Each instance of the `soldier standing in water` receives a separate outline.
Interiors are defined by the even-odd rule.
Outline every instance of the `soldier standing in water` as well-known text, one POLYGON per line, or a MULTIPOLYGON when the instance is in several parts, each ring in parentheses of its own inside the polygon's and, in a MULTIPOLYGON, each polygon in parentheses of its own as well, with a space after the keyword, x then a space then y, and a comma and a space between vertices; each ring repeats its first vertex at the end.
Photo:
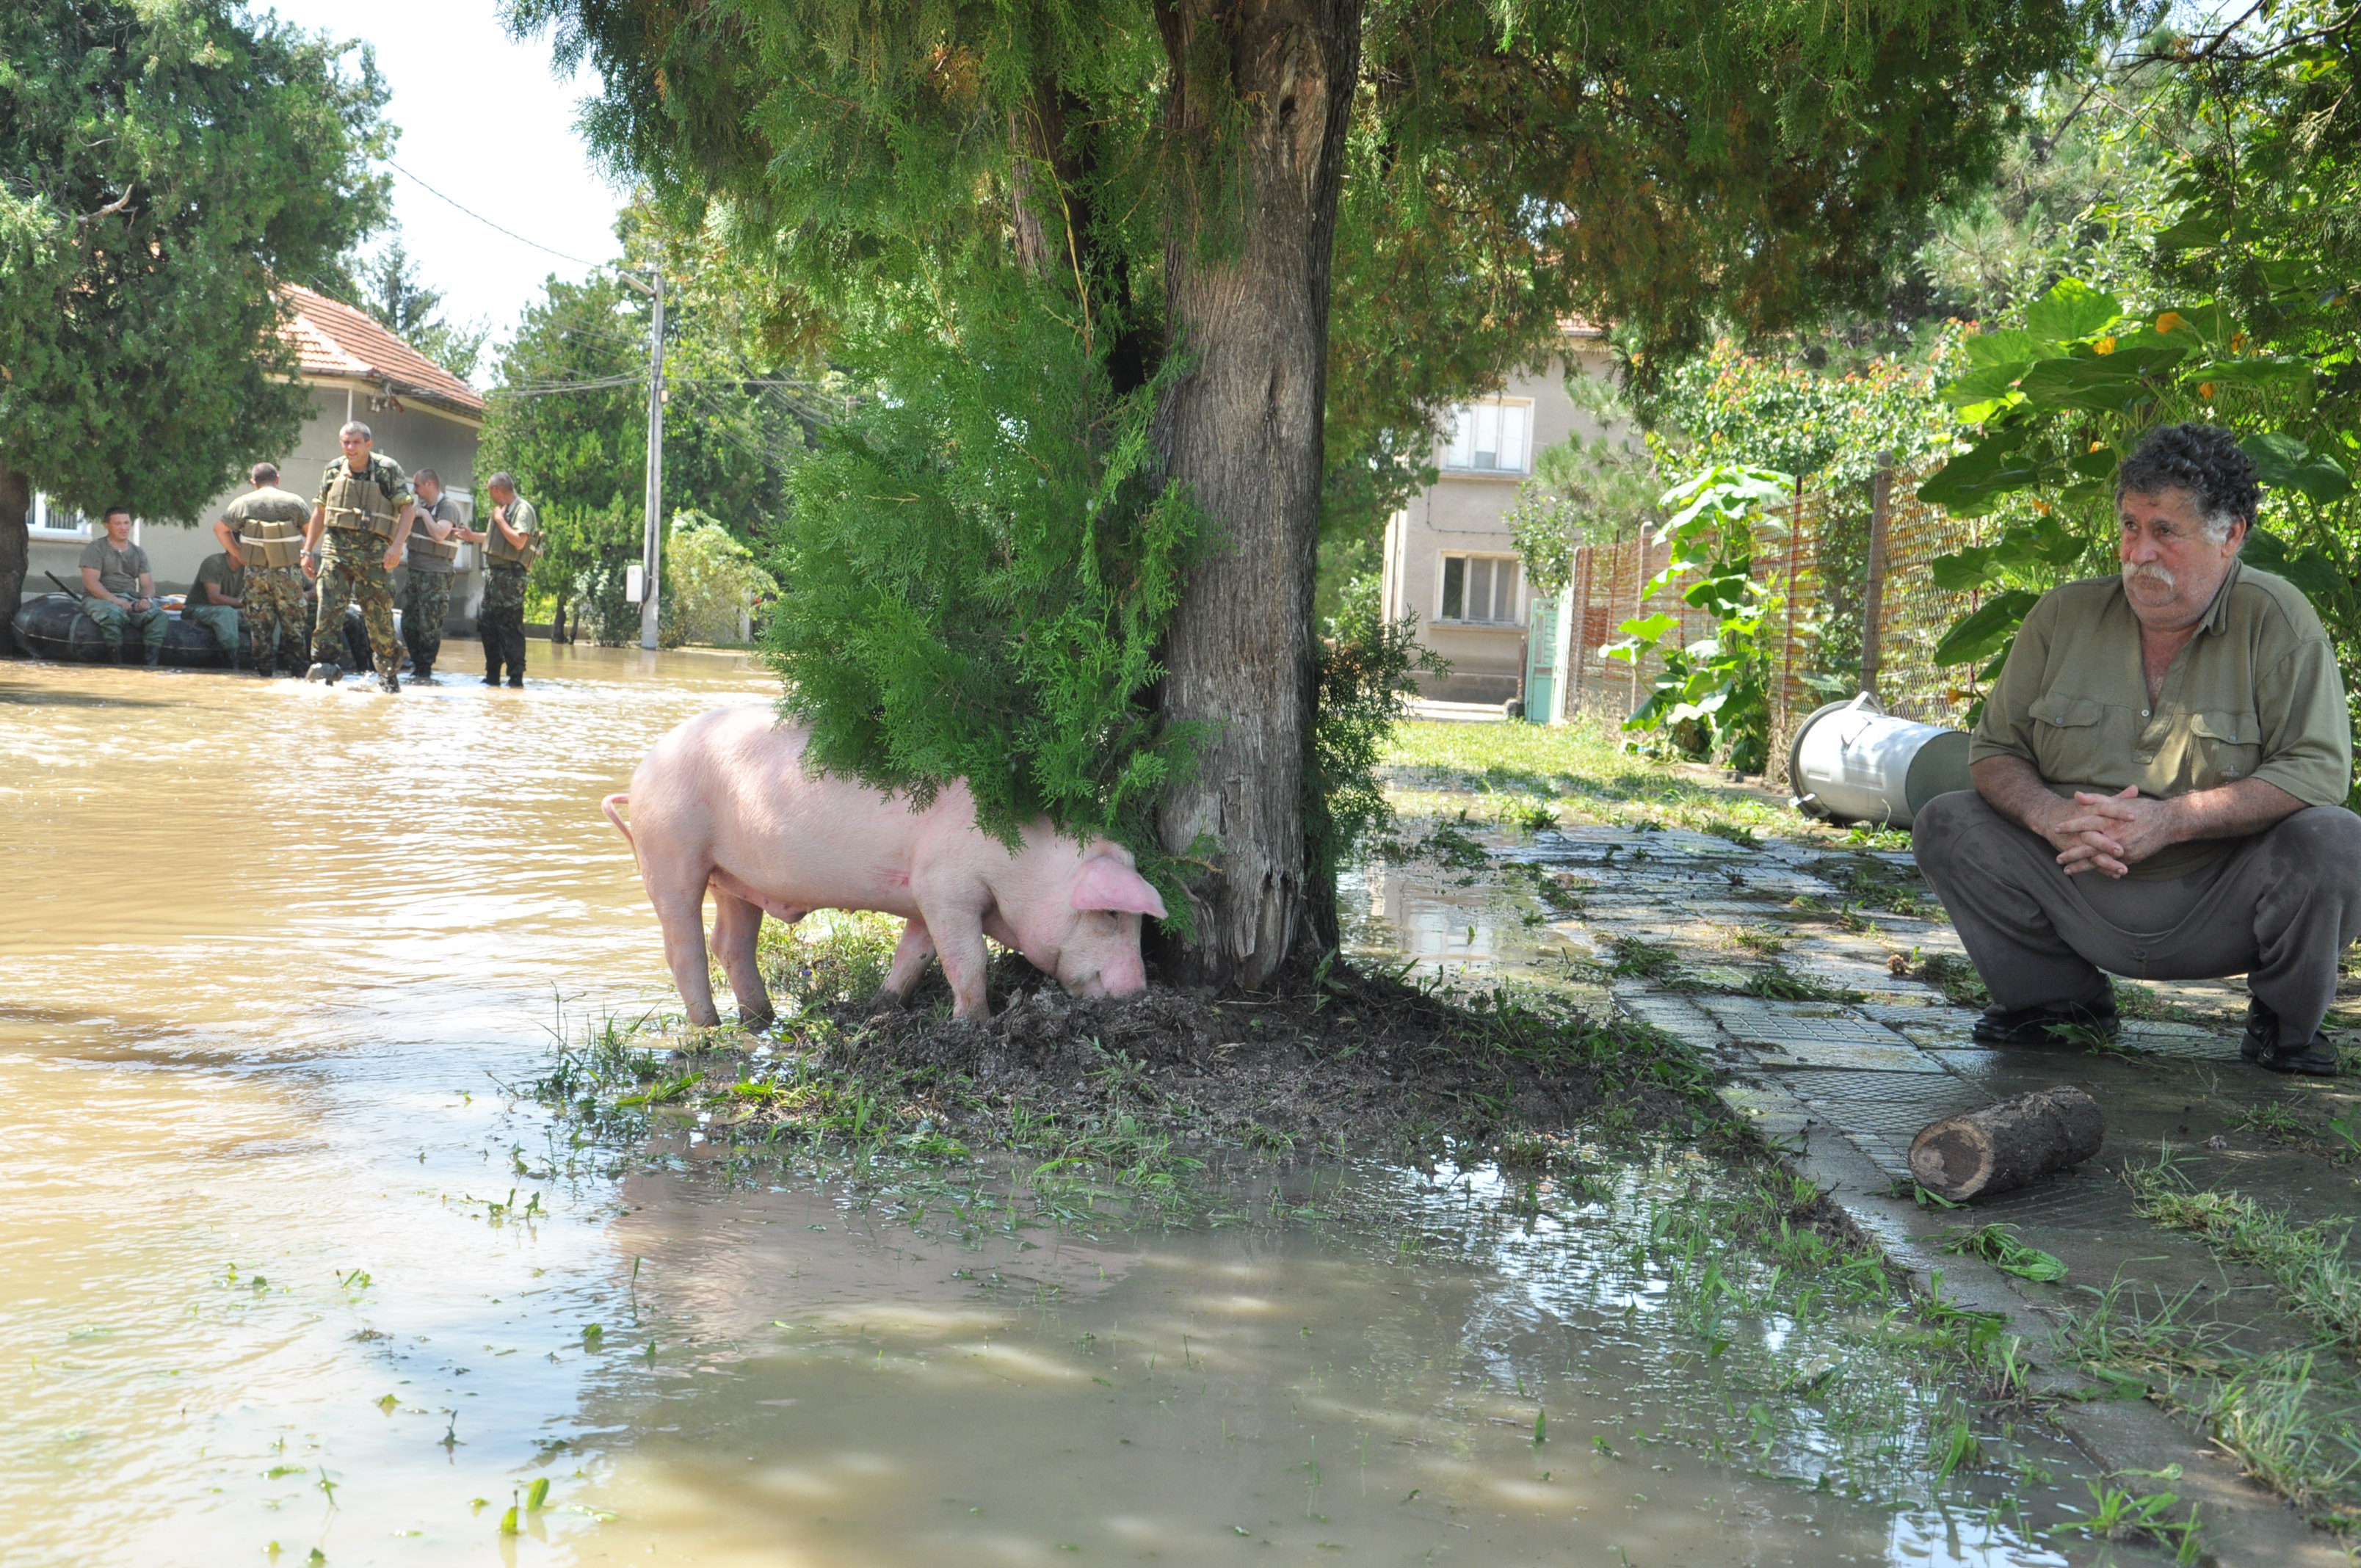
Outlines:
POLYGON ((345 609, 357 600, 363 614, 382 690, 398 693, 401 646, 395 635, 390 573, 400 565, 417 509, 405 477, 391 458, 372 452, 372 435, 368 425, 349 421, 338 433, 344 455, 325 469, 304 538, 303 570, 318 583, 319 601, 313 639, 313 663, 306 676, 334 685, 343 674, 345 609))
POLYGON ((462 531, 458 536, 485 547, 487 577, 478 622, 487 661, 486 686, 499 686, 504 663, 510 687, 523 687, 525 653, 522 612, 526 576, 543 542, 535 507, 518 494, 514 476, 501 471, 489 478, 486 488, 494 505, 483 531, 462 531))
POLYGON ((231 565, 244 572, 240 613, 254 641, 256 674, 268 679, 278 673, 281 642, 293 644, 287 655, 288 674, 294 674, 302 659, 299 652, 308 635, 304 606, 305 585, 300 563, 303 532, 312 510, 298 495, 279 488, 280 473, 276 466, 263 461, 250 469, 251 490, 228 503, 214 528, 231 565))
POLYGON ((409 536, 403 580, 400 595, 401 637, 409 651, 413 681, 430 682, 439 653, 456 563, 457 542, 465 520, 456 501, 445 492, 436 470, 422 467, 413 477, 419 517, 409 536))

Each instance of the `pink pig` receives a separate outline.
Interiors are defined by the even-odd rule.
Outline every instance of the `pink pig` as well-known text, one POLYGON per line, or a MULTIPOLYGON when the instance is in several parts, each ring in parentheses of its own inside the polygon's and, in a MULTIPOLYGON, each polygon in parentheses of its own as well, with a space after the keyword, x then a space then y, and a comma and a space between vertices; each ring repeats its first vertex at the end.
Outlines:
POLYGON ((851 780, 807 774, 802 760, 808 730, 779 724, 765 705, 719 708, 686 721, 659 740, 635 773, 629 794, 607 796, 601 809, 631 845, 664 932, 666 959, 693 1025, 717 1025, 700 913, 708 888, 717 905, 711 938, 748 1027, 767 1024, 774 1012, 756 961, 756 938, 763 912, 790 923, 817 908, 882 911, 906 920, 881 996, 906 997, 932 952, 939 951, 961 1019, 986 1014, 986 936, 1019 952, 1076 995, 1122 997, 1145 988, 1139 916, 1166 915, 1162 901, 1122 847, 1103 839, 1082 846, 1042 820, 1027 827, 1015 854, 975 827, 973 801, 963 782, 943 788, 927 810, 851 780), (630 805, 631 827, 616 811, 630 805))

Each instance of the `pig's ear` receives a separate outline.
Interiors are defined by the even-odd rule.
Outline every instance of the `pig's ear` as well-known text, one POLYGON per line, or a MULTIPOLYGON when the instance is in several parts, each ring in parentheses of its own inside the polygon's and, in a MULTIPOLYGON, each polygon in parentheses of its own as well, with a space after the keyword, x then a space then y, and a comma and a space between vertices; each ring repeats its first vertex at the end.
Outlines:
POLYGON ((1071 905, 1079 910, 1137 913, 1165 918, 1167 910, 1159 894, 1137 871, 1110 857, 1101 856, 1084 861, 1071 894, 1071 905))

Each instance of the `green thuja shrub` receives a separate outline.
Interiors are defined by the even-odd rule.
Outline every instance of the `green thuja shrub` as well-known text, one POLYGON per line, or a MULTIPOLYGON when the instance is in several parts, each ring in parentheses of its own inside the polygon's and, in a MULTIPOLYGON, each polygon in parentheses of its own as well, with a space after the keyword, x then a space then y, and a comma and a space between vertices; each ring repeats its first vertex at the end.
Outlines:
POLYGON ((810 760, 821 769, 928 801, 946 781, 968 780, 982 828, 1013 844, 1020 825, 1044 815, 1075 836, 1103 834, 1131 848, 1172 909, 1181 910, 1180 862, 1159 853, 1153 815, 1158 797, 1189 764, 1195 735, 1159 721, 1148 698, 1162 670, 1155 656, 1203 534, 1200 514, 1157 475, 1148 423, 1173 372, 1120 393, 1084 339, 1030 300, 918 325, 906 299, 891 329, 851 337, 842 356, 862 382, 881 389, 823 434, 818 451, 796 467, 768 566, 781 587, 763 637, 769 658, 787 684, 782 711, 811 727, 810 760))
POLYGON ((1378 768, 1388 741, 1417 690, 1413 675, 1422 671, 1445 675, 1450 663, 1416 641, 1416 617, 1388 621, 1382 617, 1379 576, 1371 573, 1351 582, 1343 592, 1339 613, 1327 622, 1320 653, 1312 762, 1305 774, 1304 828, 1317 887, 1333 887, 1336 871, 1365 839, 1391 828, 1395 816, 1383 792, 1378 768))

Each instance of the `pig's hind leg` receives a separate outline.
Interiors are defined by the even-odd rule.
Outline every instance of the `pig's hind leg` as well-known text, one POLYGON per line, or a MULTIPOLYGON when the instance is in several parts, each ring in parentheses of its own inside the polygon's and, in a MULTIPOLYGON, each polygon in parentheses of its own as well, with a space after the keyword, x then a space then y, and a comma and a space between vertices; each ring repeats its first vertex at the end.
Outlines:
POLYGON ((702 916, 708 872, 701 869, 690 873, 670 870, 643 872, 647 892, 660 921, 667 965, 685 1006, 687 1021, 692 1026, 711 1027, 719 1022, 710 986, 702 916))
POLYGON ((750 1032, 765 1029, 776 1017, 761 974, 757 952, 757 940, 764 910, 722 887, 718 876, 710 887, 716 910, 711 935, 712 950, 719 958, 739 1006, 739 1026, 750 1032))
POLYGON ((888 974, 874 1001, 876 1004, 898 1004, 908 997, 935 950, 935 944, 923 918, 914 916, 907 918, 891 961, 888 974))

